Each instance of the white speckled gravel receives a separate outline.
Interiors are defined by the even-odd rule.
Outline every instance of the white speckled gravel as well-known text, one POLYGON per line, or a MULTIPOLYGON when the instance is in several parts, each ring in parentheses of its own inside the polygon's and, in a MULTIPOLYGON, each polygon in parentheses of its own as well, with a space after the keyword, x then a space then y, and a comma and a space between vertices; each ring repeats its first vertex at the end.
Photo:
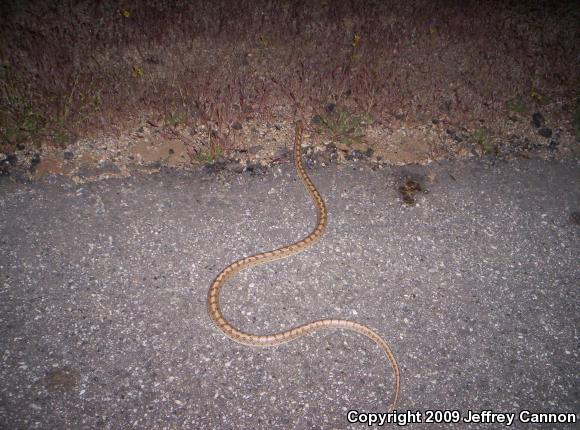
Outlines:
MULTIPOLYGON (((303 236, 314 223, 311 204, 289 165, 284 165, 263 176, 171 173, 112 180, 80 186, 61 180, 23 185, 0 177, 0 429, 347 429, 347 410, 385 412, 392 387, 391 373, 381 352, 369 340, 351 333, 327 332, 272 349, 253 349, 232 342, 212 327, 205 304, 208 285, 223 266, 246 254, 276 247, 303 236)), ((333 167, 314 171, 312 176, 327 201, 330 215, 328 232, 320 243, 296 257, 242 273, 224 289, 224 312, 241 328, 262 334, 321 317, 351 317, 376 329, 391 344, 402 370, 402 397, 399 410, 453 409, 462 410, 578 412, 580 363, 578 330, 580 227, 569 220, 572 212, 580 210, 580 170, 576 161, 559 162, 519 161, 493 165, 475 161, 405 168, 424 177, 428 193, 419 193, 416 207, 402 207, 396 188, 404 170, 333 167)), ((452 428, 501 428, 493 425, 471 426, 461 424, 452 428)), ((412 428, 450 428, 447 424, 412 426, 412 428)), ((518 423, 511 428, 539 428, 518 423)))

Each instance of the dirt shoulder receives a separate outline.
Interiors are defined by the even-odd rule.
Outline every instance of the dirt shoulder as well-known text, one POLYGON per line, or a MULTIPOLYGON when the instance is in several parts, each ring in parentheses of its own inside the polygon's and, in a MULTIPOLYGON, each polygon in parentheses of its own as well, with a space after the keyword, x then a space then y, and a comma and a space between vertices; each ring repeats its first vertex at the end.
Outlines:
MULTIPOLYGON (((294 123, 285 121, 271 123, 248 121, 235 134, 236 147, 213 156, 207 153, 203 158, 191 153, 190 140, 200 139, 208 133, 207 127, 200 126, 193 136, 183 137, 187 129, 159 127, 146 124, 127 136, 78 141, 63 149, 52 146, 45 146, 33 152, 25 150, 18 152, 18 162, 13 162, 15 156, 4 156, 5 173, 24 180, 41 179, 55 175, 69 176, 78 183, 114 177, 127 177, 136 172, 157 172, 163 168, 186 169, 204 168, 209 171, 229 170, 239 173, 261 171, 279 163, 291 163, 291 148, 294 137, 294 123)), ((423 125, 401 125, 395 129, 378 125, 367 125, 353 143, 334 136, 321 125, 316 116, 305 132, 305 155, 310 165, 327 166, 334 163, 364 162, 377 167, 389 165, 425 164, 438 160, 486 157, 503 159, 524 158, 559 159, 567 156, 578 157, 578 144, 559 128, 536 127, 523 121, 513 127, 520 132, 511 134, 511 140, 505 141, 484 134, 476 135, 463 128, 455 128, 439 121, 423 125)))
POLYGON ((293 124, 298 118, 309 124, 307 142, 320 163, 362 158, 377 164, 426 163, 437 159, 485 156, 508 158, 515 156, 553 158, 578 154, 580 131, 578 14, 573 2, 404 2, 298 2, 250 1, 182 2, 53 2, 53 6, 33 0, 1 7, 0 54, 0 170, 6 174, 12 171, 33 179, 60 173, 83 180, 114 175, 129 175, 133 169, 157 170, 161 167, 188 168, 207 165, 242 170, 284 161, 293 138, 293 124))

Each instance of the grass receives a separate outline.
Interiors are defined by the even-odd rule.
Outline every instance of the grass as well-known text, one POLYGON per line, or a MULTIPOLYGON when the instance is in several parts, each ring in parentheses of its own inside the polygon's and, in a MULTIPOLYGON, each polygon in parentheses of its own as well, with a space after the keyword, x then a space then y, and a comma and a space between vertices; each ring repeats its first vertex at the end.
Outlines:
POLYGON ((532 88, 531 92, 530 93, 530 97, 536 102, 541 105, 545 105, 549 103, 551 101, 550 97, 549 97, 535 88, 532 88))
POLYGON ((2 139, 3 146, 9 147, 15 147, 27 141, 34 142, 37 137, 45 126, 46 121, 42 114, 36 111, 33 101, 22 90, 23 86, 20 77, 10 69, 4 68, 2 71, 2 79, 0 83, 0 135, 2 139))
POLYGON ((89 117, 95 114, 101 105, 100 90, 89 84, 80 86, 78 76, 66 92, 47 95, 39 94, 24 82, 24 78, 14 68, 4 67, 0 76, 0 150, 8 150, 27 144, 38 146, 44 141, 48 140, 61 147, 73 142, 76 136, 73 130, 77 129, 89 117), (48 105, 52 109, 42 109, 48 105))
POLYGON ((198 150, 195 156, 195 160, 202 164, 207 165, 213 165, 219 157, 223 156, 224 152, 224 144, 218 139, 214 137, 212 139, 212 134, 210 131, 208 134, 209 138, 209 142, 206 148, 202 148, 198 150))
POLYGON ((512 112, 515 112, 521 114, 526 113, 529 109, 528 107, 521 96, 516 96, 516 97, 512 99, 507 102, 507 109, 512 112))
POLYGON ((167 125, 174 127, 176 126, 185 124, 187 120, 187 115, 183 112, 171 112, 167 117, 165 121, 167 125))
POLYGON ((471 135, 472 140, 479 146, 483 154, 490 155, 497 155, 498 148, 487 131, 482 128, 476 128, 471 135))
POLYGON ((35 113, 31 108, 29 103, 22 101, 22 104, 18 106, 13 105, 7 108, 0 109, 0 128, 2 131, 1 135, 5 145, 9 147, 16 147, 26 142, 37 143, 37 138, 44 127, 45 121, 42 115, 35 113))
POLYGON ((215 163, 215 158, 211 153, 210 151, 200 151, 195 158, 200 163, 206 165, 211 165, 215 163))
POLYGON ((363 130, 365 126, 373 123, 373 117, 367 114, 361 115, 355 115, 341 109, 335 108, 332 104, 327 106, 333 106, 331 112, 327 112, 323 115, 318 115, 320 123, 317 128, 317 132, 326 134, 333 142, 343 144, 349 146, 360 143, 364 135, 363 130))

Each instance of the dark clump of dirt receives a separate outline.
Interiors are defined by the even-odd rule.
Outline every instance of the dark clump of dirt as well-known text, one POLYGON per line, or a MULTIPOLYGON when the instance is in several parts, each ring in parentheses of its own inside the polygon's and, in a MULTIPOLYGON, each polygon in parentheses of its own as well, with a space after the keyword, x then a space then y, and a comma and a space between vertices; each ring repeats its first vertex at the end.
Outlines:
POLYGON ((398 191, 402 201, 405 205, 412 206, 417 203, 417 199, 416 195, 419 193, 426 193, 427 191, 424 184, 422 179, 416 176, 406 176, 398 187, 398 191))
POLYGON ((61 368, 54 368, 47 372, 45 379, 45 385, 49 392, 71 392, 80 382, 80 374, 76 370, 66 367, 61 368))

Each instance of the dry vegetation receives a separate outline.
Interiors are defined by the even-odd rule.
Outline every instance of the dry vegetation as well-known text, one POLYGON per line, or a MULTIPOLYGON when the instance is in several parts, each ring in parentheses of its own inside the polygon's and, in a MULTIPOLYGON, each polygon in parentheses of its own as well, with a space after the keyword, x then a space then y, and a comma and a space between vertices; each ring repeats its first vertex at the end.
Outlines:
POLYGON ((523 1, 302 1, 248 0, 186 1, 30 0, 0 2, 0 153, 41 144, 65 146, 80 137, 117 134, 131 130, 147 121, 189 127, 202 123, 213 129, 213 144, 228 148, 233 125, 250 117, 262 120, 310 118, 332 102, 346 112, 369 116, 382 125, 402 120, 420 125, 438 118, 465 130, 499 129, 510 114, 529 115, 543 106, 555 116, 579 127, 579 13, 573 2, 523 1))

